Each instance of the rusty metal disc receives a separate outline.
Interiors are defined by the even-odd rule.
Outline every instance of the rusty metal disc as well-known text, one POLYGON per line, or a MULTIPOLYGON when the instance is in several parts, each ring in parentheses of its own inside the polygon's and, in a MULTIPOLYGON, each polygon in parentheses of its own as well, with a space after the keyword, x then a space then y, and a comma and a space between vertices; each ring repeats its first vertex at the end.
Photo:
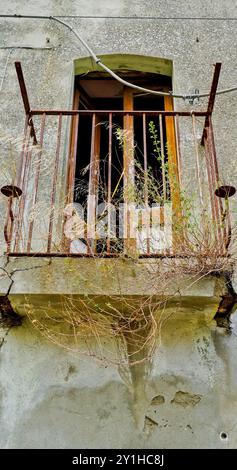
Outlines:
POLYGON ((215 191, 215 195, 221 198, 228 198, 232 196, 236 193, 236 191, 235 187, 226 185, 218 187, 215 191))
POLYGON ((20 197, 22 193, 22 191, 19 187, 12 185, 6 185, 1 188, 1 193, 7 197, 20 197))

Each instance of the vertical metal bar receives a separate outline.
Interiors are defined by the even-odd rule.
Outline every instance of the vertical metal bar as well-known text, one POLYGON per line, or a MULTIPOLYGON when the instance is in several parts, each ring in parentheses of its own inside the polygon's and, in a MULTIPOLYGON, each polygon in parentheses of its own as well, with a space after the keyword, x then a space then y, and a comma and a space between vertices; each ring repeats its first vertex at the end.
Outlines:
POLYGON ((37 140, 35 131, 33 121, 32 119, 29 120, 30 111, 30 107, 29 100, 25 83, 23 73, 21 66, 21 63, 17 61, 16 63, 15 61, 15 66, 19 83, 21 93, 24 106, 26 115, 28 116, 28 122, 30 126, 31 132, 31 137, 33 137, 33 140, 34 144, 37 144, 37 140))
POLYGON ((95 233, 95 164, 94 160, 95 156, 95 129, 96 117, 95 113, 92 114, 91 133, 91 144, 90 165, 89 188, 88 194, 87 215, 87 254, 94 253, 95 244, 93 239, 91 239, 91 235, 95 233), (90 227, 89 234, 89 239, 88 236, 88 227, 90 227), (94 229, 91 231, 91 227, 94 229))
MULTIPOLYGON (((77 145, 79 126, 79 114, 71 115, 70 138, 69 145, 69 149, 67 169, 66 190, 66 198, 65 203, 68 204, 72 203, 74 199, 75 175, 76 164, 77 152, 78 148, 77 145)), ((64 233, 64 228, 67 221, 67 217, 63 215, 62 220, 62 250, 66 252, 70 252, 71 243, 66 237, 64 233)), ((75 89, 72 110, 78 110, 79 106, 80 94, 78 89, 75 89)))
POLYGON ((20 164, 18 172, 17 185, 19 187, 22 189, 22 174, 24 163, 24 153, 27 137, 28 125, 28 121, 29 117, 27 116, 26 115, 24 131, 24 135, 22 145, 22 147, 19 159, 20 159, 20 164))
MULTIPOLYGON (((220 185, 220 181, 218 165, 214 139, 214 134, 211 116, 209 119, 209 134, 208 132, 209 137, 211 152, 213 163, 215 178, 215 186, 214 190, 220 185)), ((225 246, 226 232, 226 226, 224 225, 223 229, 223 233, 221 233, 222 231, 223 217, 224 213, 222 199, 215 196, 214 197, 216 201, 217 205, 218 223, 221 235, 223 246, 225 246)))
POLYGON ((111 191, 112 161, 112 113, 109 113, 109 131, 108 152, 108 232, 107 237, 108 235, 107 242, 107 253, 110 254, 111 243, 110 243, 111 223, 111 191))
MULTIPOLYGON (((148 173, 147 152, 147 143, 146 122, 146 116, 144 112, 142 116, 143 120, 143 145, 144 165, 144 195, 145 209, 150 216, 149 209, 149 205, 148 184, 148 173)), ((146 221, 147 241, 147 254, 150 255, 150 217, 146 215, 146 221)))
POLYGON ((201 140, 201 145, 203 145, 206 132, 206 130, 209 126, 210 118, 212 114, 215 102, 216 93, 218 85, 221 67, 222 64, 217 62, 215 65, 215 68, 211 87, 208 104, 207 108, 207 112, 205 120, 204 127, 201 140))
MULTIPOLYGON (((213 127, 211 117, 209 121, 210 123, 210 127, 209 125, 210 133, 209 131, 210 140, 212 151, 213 163, 215 172, 216 182, 218 186, 220 183, 219 172, 217 160, 216 149, 215 150, 214 136, 213 127)), ((222 202, 220 198, 219 197, 220 204, 221 202, 222 212, 223 212, 222 202)))
POLYGON ((182 184, 182 163, 180 145, 180 140, 179 121, 179 115, 175 115, 174 120, 175 118, 175 127, 176 143, 177 153, 178 171, 179 181, 180 187, 182 184))
POLYGON ((147 144, 146 125, 146 116, 144 112, 142 116, 143 118, 143 147, 144 165, 144 196, 145 204, 148 204, 148 177, 147 170, 148 172, 147 155, 147 144))
MULTIPOLYGON (((39 179, 41 166, 42 154, 42 150, 44 134, 45 122, 46 115, 44 112, 42 115, 41 122, 40 141, 39 146, 40 144, 40 150, 37 156, 36 171, 35 177, 35 181, 33 193, 32 205, 33 211, 35 207, 37 202, 38 194, 39 179)), ((33 217, 29 224, 28 240, 27 245, 27 253, 29 253, 31 249, 32 236, 34 223, 34 219, 35 215, 33 217)))
POLYGON ((22 237, 23 224, 24 216, 25 204, 27 196, 27 190, 29 179, 30 169, 32 157, 32 148, 30 148, 30 150, 28 153, 27 163, 27 167, 25 172, 23 182, 24 192, 21 197, 20 204, 20 212, 19 229, 19 233, 21 239, 22 237))
MULTIPOLYGON (((163 201, 164 205, 167 200, 167 178, 165 164, 165 150, 164 139, 163 122, 163 118, 161 114, 159 114, 159 122, 160 138, 161 158, 162 179, 162 189, 163 195, 162 193, 163 199, 163 201)), ((160 231, 161 229, 161 225, 164 226, 164 206, 160 206, 159 218, 160 222, 160 231)), ((162 254, 166 255, 168 251, 164 249, 164 253, 162 254)))
POLYGON ((56 192, 57 177, 58 173, 59 159, 61 140, 62 117, 62 114, 59 114, 58 122, 57 137, 56 153, 55 158, 55 162, 53 178, 51 197, 50 208, 49 226, 48 237, 47 252, 49 253, 51 252, 52 238, 53 221, 54 217, 54 208, 56 192))
POLYGON ((217 183, 214 165, 213 160, 213 151, 210 140, 210 127, 206 127, 206 144, 207 148, 209 165, 211 177, 211 189, 213 196, 213 203, 215 218, 214 217, 215 223, 214 223, 217 233, 218 240, 218 245, 223 243, 222 239, 220 214, 219 211, 219 204, 218 199, 215 195, 214 192, 216 188, 217 183))
POLYGON ((23 215, 25 203, 26 193, 25 189, 26 179, 27 170, 29 166, 29 162, 31 151, 28 154, 28 150, 30 142, 30 127, 27 125, 26 135, 23 144, 23 148, 21 156, 22 161, 21 168, 19 174, 19 186, 22 190, 22 195, 20 201, 19 200, 18 213, 16 218, 17 220, 17 224, 15 236, 15 246, 14 251, 18 252, 20 239, 22 238, 22 227, 23 215))
POLYGON ((217 240, 216 227, 216 220, 215 211, 214 198, 213 183, 211 169, 209 151, 207 141, 207 137, 204 137, 204 144, 205 152, 206 166, 208 181, 209 190, 211 207, 212 217, 214 228, 214 232, 215 240, 217 240))
POLYGON ((166 201, 167 197, 166 183, 165 164, 165 153, 164 144, 163 127, 162 116, 163 115, 159 114, 159 121, 160 135, 161 151, 161 155, 162 173, 162 180, 163 194, 163 198, 164 202, 166 201))
MULTIPOLYGON (((213 193, 215 190, 219 185, 219 174, 217 164, 215 149, 213 139, 213 131, 211 125, 207 128, 207 140, 209 151, 211 165, 212 169, 213 179, 213 193)), ((214 197, 216 211, 217 223, 220 223, 221 219, 221 216, 223 212, 222 202, 220 198, 214 197)))
POLYGON ((229 245, 231 241, 231 236, 232 232, 231 221, 229 208, 228 197, 227 200, 227 209, 226 207, 227 213, 227 225, 226 230, 224 233, 224 238, 225 242, 224 249, 224 254, 227 254, 229 245))
POLYGON ((6 220, 4 227, 4 236, 7 246, 7 254, 8 256, 11 251, 11 244, 12 238, 13 226, 14 218, 12 210, 13 197, 11 195, 8 200, 8 204, 6 220), (10 219, 10 230, 8 233, 8 229, 9 221, 10 219))
POLYGON ((76 166, 77 144, 78 133, 79 119, 79 114, 78 114, 74 116, 71 116, 71 134, 70 145, 69 166, 68 177, 67 198, 67 203, 72 203, 74 198, 74 188, 75 174, 76 166))
MULTIPOLYGON (((27 135, 29 140, 29 136, 28 129, 29 131, 28 124, 28 116, 26 116, 25 121, 24 134, 20 156, 20 165, 18 171, 18 175, 16 179, 16 186, 22 189, 22 183, 21 179, 22 177, 22 173, 25 161, 25 147, 27 140, 27 135)), ((8 225, 11 218, 10 210, 10 206, 8 206, 8 207, 4 232, 5 234, 5 229, 7 230, 8 225)), ((12 232, 13 234, 13 228, 14 216, 12 221, 11 219, 11 233, 12 232)), ((18 220, 21 201, 19 202, 18 203, 18 213, 17 218, 18 220)), ((12 209, 12 203, 11 205, 11 211, 12 209)), ((8 253, 10 252, 8 249, 8 253)))
MULTIPOLYGON (((67 196, 66 197, 66 203, 68 204, 73 203, 74 197, 75 178, 76 164, 77 152, 78 148, 77 145, 79 126, 79 114, 71 116, 71 126, 70 143, 70 147, 68 167, 67 187, 66 192, 67 196)), ((66 252, 70 252, 70 248, 71 244, 69 240, 68 240, 63 236, 62 245, 66 252)), ((66 221, 64 218, 63 227, 66 221)))
POLYGON ((195 149, 196 159, 196 165, 197 175, 199 194, 200 200, 202 208, 202 211, 204 208, 203 196, 202 189, 200 172, 200 168, 199 153, 197 140, 196 127, 196 123, 195 116, 196 115, 192 114, 192 123, 193 137, 195 149))

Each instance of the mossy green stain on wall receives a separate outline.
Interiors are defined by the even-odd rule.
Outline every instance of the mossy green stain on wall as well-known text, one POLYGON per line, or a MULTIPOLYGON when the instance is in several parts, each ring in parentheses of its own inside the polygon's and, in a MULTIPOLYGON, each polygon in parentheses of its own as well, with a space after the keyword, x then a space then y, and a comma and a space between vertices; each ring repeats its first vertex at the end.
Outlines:
MULTIPOLYGON (((172 77, 172 61, 167 59, 149 56, 138 55, 124 54, 110 54, 108 55, 100 55, 98 56, 104 64, 113 70, 134 70, 142 72, 147 72, 160 74, 172 77)), ((89 71, 96 71, 101 72, 104 70, 99 65, 95 63, 91 57, 86 57, 82 58, 79 58, 74 61, 74 71, 75 75, 79 75, 85 73, 89 71)))

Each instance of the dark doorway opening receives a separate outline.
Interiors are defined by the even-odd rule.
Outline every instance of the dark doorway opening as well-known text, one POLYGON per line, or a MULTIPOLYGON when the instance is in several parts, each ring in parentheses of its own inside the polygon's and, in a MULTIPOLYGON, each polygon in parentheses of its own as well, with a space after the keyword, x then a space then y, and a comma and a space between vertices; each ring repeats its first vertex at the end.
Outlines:
MULTIPOLYGON (((124 110, 124 88, 122 84, 102 73, 90 73, 86 76, 76 78, 76 86, 79 91, 79 110, 87 110, 92 112, 88 115, 80 115, 79 120, 74 191, 74 202, 80 203, 84 208, 85 219, 87 220, 88 214, 87 202, 89 191, 92 144, 93 134, 93 111, 95 111, 96 119, 96 125, 99 129, 99 154, 97 192, 97 203, 102 203, 108 201, 109 159, 109 113, 112 113, 112 137, 111 148, 112 152, 110 180, 110 191, 111 201, 116 208, 123 199, 123 178, 124 164, 123 143, 124 119, 123 115, 115 112, 124 110), (97 110, 104 111, 104 114, 96 114, 97 110)), ((146 150, 147 166, 158 185, 162 187, 162 172, 160 160, 154 149, 154 141, 152 137, 151 126, 153 122, 156 135, 157 144, 163 141, 165 162, 167 159, 165 146, 166 136, 164 116, 160 122, 157 116, 147 116, 145 129, 146 137, 146 150)), ((171 90, 171 78, 155 74, 128 71, 119 74, 131 82, 150 89, 161 90, 171 90)), ((135 167, 135 187, 140 184, 139 166, 144 168, 144 123, 142 114, 133 118, 133 134, 135 159, 137 163, 135 167)), ((164 111, 164 98, 134 90, 130 109, 138 111, 164 111)), ((119 211, 116 211, 116 236, 119 237, 119 211)), ((103 251, 102 242, 98 240, 97 245, 97 252, 103 251)), ((150 194, 148 204, 155 202, 150 194)))

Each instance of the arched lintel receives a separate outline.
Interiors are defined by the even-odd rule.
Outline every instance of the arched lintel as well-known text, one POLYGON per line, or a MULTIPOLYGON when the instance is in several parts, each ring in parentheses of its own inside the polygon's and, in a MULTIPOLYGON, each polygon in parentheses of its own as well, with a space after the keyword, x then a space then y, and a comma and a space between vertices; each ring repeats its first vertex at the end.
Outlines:
MULTIPOLYGON (((104 55, 100 55, 98 56, 104 64, 114 71, 124 70, 134 70, 142 72, 146 72, 155 73, 172 77, 173 64, 171 60, 157 57, 140 55, 126 54, 108 54, 104 55)), ((74 60, 74 75, 80 75, 89 72, 102 72, 103 70, 99 65, 95 63, 91 57, 82 57, 74 60)))

